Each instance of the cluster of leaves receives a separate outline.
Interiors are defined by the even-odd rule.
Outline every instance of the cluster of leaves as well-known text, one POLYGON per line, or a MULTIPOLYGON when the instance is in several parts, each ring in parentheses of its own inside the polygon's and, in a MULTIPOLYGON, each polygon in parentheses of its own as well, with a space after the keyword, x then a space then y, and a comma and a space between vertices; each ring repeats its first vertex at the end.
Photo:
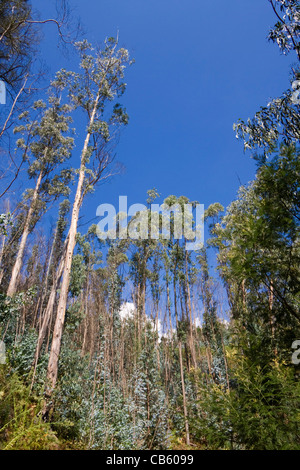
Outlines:
POLYGON ((230 389, 222 388, 213 383, 206 386, 201 385, 201 397, 199 401, 199 412, 192 422, 192 428, 204 448, 211 449, 238 450, 294 450, 300 448, 299 381, 295 381, 293 373, 285 364, 274 363, 268 367, 263 368, 253 361, 249 361, 241 356, 234 359, 234 369, 231 374, 233 382, 230 389))
POLYGON ((45 423, 42 419, 41 412, 42 400, 30 394, 30 387, 25 385, 16 374, 8 375, 4 366, 0 366, 0 446, 1 450, 57 450, 59 447, 59 442, 51 428, 49 423, 45 423))
POLYGON ((2 0, 0 7, 0 75, 0 79, 3 80, 13 88, 18 86, 30 69, 38 40, 38 32, 36 27, 32 22, 32 9, 29 3, 22 0, 2 0))

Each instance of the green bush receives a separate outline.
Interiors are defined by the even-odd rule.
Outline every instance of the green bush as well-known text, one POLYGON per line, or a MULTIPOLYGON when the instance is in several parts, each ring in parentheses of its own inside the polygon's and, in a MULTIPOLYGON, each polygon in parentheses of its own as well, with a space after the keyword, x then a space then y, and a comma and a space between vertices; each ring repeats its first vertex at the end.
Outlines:
POLYGON ((16 373, 10 375, 7 366, 0 366, 0 450, 54 450, 59 448, 59 442, 48 423, 43 422, 41 416, 42 400, 32 395, 29 387, 24 384, 16 373))
POLYGON ((202 388, 200 393, 201 397, 199 401, 199 416, 193 421, 192 428, 198 440, 203 440, 207 448, 212 449, 278 450, 300 450, 300 383, 295 379, 293 369, 281 364, 275 363, 267 369, 263 369, 259 365, 251 364, 244 359, 240 359, 234 373, 234 379, 229 390, 213 383, 202 388))

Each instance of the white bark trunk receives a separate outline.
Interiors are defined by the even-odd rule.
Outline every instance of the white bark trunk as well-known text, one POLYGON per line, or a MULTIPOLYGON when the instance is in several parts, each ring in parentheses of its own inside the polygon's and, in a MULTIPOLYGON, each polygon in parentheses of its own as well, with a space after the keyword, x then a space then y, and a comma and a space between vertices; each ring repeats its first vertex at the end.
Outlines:
POLYGON ((18 278, 21 270, 23 257, 27 240, 30 230, 30 225, 38 195, 38 192, 41 184, 42 178, 42 170, 38 177, 34 191, 31 203, 26 217, 25 224, 18 251, 15 263, 12 272, 10 281, 7 292, 7 296, 11 297, 16 293, 17 283, 18 278))
MULTIPOLYGON (((91 134, 87 133, 81 157, 81 162, 77 187, 74 204, 73 205, 71 222, 69 232, 69 236, 66 253, 64 261, 63 275, 57 311, 48 365, 47 376, 47 380, 48 386, 47 395, 50 396, 56 384, 58 371, 58 363, 61 345, 61 341, 65 318, 71 269, 73 254, 76 242, 77 224, 78 224, 79 212, 82 201, 82 193, 85 174, 85 160, 91 134)), ((91 126, 94 122, 99 98, 99 94, 95 101, 89 124, 91 126)))
POLYGON ((54 309, 55 299, 59 282, 63 271, 64 258, 62 257, 58 267, 54 283, 53 283, 49 297, 46 309, 44 313, 42 323, 39 332, 39 336, 37 342, 36 350, 35 355, 35 366, 39 358, 41 347, 43 343, 52 315, 54 309))

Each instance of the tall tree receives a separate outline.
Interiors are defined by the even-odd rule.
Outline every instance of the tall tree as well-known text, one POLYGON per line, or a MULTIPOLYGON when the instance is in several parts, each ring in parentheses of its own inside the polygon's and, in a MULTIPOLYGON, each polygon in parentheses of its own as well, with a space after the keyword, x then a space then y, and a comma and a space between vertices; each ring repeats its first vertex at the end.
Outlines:
MULTIPOLYGON (((72 80, 69 86, 69 97, 74 104, 85 112, 88 122, 87 130, 80 159, 80 164, 75 199, 73 205, 68 241, 65 254, 62 280, 48 366, 47 377, 49 385, 48 396, 55 387, 58 371, 58 363, 65 317, 72 261, 76 238, 79 213, 84 197, 99 180, 103 178, 112 161, 112 157, 109 146, 115 136, 116 127, 122 124, 126 124, 128 119, 126 114, 120 105, 116 104, 110 114, 109 118, 105 120, 104 113, 106 106, 125 91, 125 86, 123 82, 124 68, 128 62, 128 52, 124 49, 117 49, 117 41, 111 38, 105 42, 104 50, 98 50, 94 55, 89 44, 85 41, 76 44, 81 58, 80 65, 83 71, 81 74, 72 73, 72 80)), ((58 73, 58 80, 67 79, 65 70, 58 73)))
POLYGON ((264 363, 274 358, 274 352, 279 350, 282 358, 287 360, 291 345, 299 328, 299 290, 299 176, 299 153, 294 146, 290 147, 283 146, 278 154, 269 165, 264 165, 259 169, 256 180, 247 188, 241 188, 239 198, 230 205, 221 223, 216 225, 213 231, 217 238, 215 242, 219 247, 220 272, 229 287, 233 317, 241 322, 242 327, 251 333, 252 343, 255 349, 253 354, 259 354, 264 363))
POLYGON ((35 186, 30 195, 29 203, 21 239, 7 292, 8 297, 14 295, 16 291, 18 277, 20 273, 22 265, 22 261, 28 236, 32 227, 32 219, 42 195, 47 195, 53 198, 58 197, 67 191, 65 184, 68 179, 69 173, 64 170, 55 174, 55 170, 61 166, 70 155, 73 144, 73 138, 68 136, 70 119, 69 113, 70 107, 60 103, 61 86, 53 83, 51 89, 51 93, 49 99, 49 108, 44 102, 40 101, 36 102, 35 108, 42 108, 43 110, 40 121, 29 121, 25 126, 21 126, 15 130, 29 133, 29 138, 27 142, 23 139, 19 139, 18 145, 24 151, 23 158, 29 160, 29 167, 28 171, 29 177, 35 180, 35 186))
POLYGON ((299 67, 300 55, 300 9, 298 0, 268 0, 275 15, 277 21, 274 27, 270 30, 269 39, 273 42, 277 44, 282 53, 287 54, 294 51, 298 60, 296 68, 292 67, 291 74, 291 87, 279 97, 274 99, 258 111, 252 119, 248 118, 246 122, 241 119, 234 126, 236 133, 236 137, 243 140, 244 144, 244 150, 249 149, 260 164, 265 163, 267 158, 270 158, 279 143, 283 143, 287 145, 299 143, 300 135, 300 120, 299 116, 300 102, 299 96, 300 86, 300 71, 299 67))

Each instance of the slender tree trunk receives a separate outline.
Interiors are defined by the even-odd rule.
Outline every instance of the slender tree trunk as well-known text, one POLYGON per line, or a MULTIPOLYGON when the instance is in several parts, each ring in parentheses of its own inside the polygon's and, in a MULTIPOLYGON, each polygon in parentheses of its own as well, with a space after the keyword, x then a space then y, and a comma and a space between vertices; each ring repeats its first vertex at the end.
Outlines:
MULTIPOLYGON (((47 395, 50 396, 56 384, 58 371, 58 363, 61 345, 61 341, 64 324, 70 278, 71 269, 73 254, 76 242, 77 227, 80 207, 82 202, 82 193, 85 174, 86 156, 91 135, 88 131, 85 141, 81 157, 81 162, 77 187, 74 204, 73 205, 71 222, 69 232, 69 237, 67 245, 67 249, 64 261, 63 275, 57 312, 53 335, 47 373, 47 380, 48 386, 47 395)), ((90 118, 89 127, 94 123, 99 98, 99 94, 98 94, 94 103, 93 110, 90 118)))
POLYGON ((3 233, 2 238, 1 248, 0 257, 0 263, 1 268, 0 275, 0 285, 1 285, 4 273, 4 269, 1 265, 2 265, 2 260, 4 251, 5 243, 5 236, 3 233))
POLYGON ((168 278, 168 274, 166 271, 166 284, 167 302, 167 306, 169 317, 169 324, 171 336, 171 342, 173 342, 172 334, 173 334, 172 322, 172 318, 170 300, 170 292, 168 278))
MULTIPOLYGON (((31 389, 34 383, 37 365, 40 355, 42 345, 46 336, 47 331, 50 326, 54 309, 55 301, 58 287, 61 276, 62 276, 64 259, 64 252, 63 252, 51 289, 46 308, 44 312, 42 322, 39 329, 39 333, 36 345, 34 360, 32 365, 33 369, 33 374, 31 384, 31 389)), ((48 346, 50 333, 49 329, 48 339, 46 349, 48 346)))
POLYGON ((2 265, 2 261, 4 250, 5 243, 5 239, 6 235, 4 234, 3 233, 1 237, 2 239, 1 244, 0 259, 0 266, 2 265))
POLYGON ((245 283, 245 279, 243 279, 241 287, 242 287, 242 297, 243 307, 246 308, 246 294, 245 283))
MULTIPOLYGON (((88 309, 89 290, 90 288, 90 261, 89 259, 88 265, 86 283, 85 290, 83 294, 83 297, 81 301, 81 304, 83 304, 84 315, 83 326, 84 326, 83 337, 81 353, 81 357, 83 357, 86 352, 86 347, 88 328, 89 328, 88 309)), ((94 337, 93 340, 94 342, 94 337)))
POLYGON ((156 345, 155 346, 156 350, 157 362, 158 371, 160 371, 160 362, 159 343, 159 310, 158 301, 156 301, 155 304, 155 311, 156 309, 155 318, 156 330, 158 334, 158 341, 156 341, 156 345))
MULTIPOLYGON (((69 234, 67 234, 63 247, 62 253, 60 258, 53 282, 51 288, 50 294, 48 298, 47 307, 43 313, 42 318, 39 322, 39 336, 38 338, 35 356, 35 365, 39 358, 40 350, 43 342, 45 338, 48 327, 51 321, 52 315, 54 308, 55 300, 59 282, 62 275, 64 258, 66 250, 69 234)), ((49 280, 50 270, 52 262, 53 256, 57 243, 58 225, 56 227, 52 245, 48 263, 47 270, 44 283, 44 294, 42 295, 41 308, 42 308, 47 291, 49 280)))
POLYGON ((59 281, 61 277, 63 270, 63 266, 64 259, 62 258, 59 265, 55 278, 53 285, 52 285, 50 294, 48 300, 47 306, 43 316, 42 324, 39 330, 39 334, 37 342, 36 350, 35 355, 35 364, 37 363, 40 353, 41 347, 43 343, 52 315, 54 307, 59 281))
POLYGON ((179 358, 180 364, 181 383, 182 387, 183 402, 184 414, 185 421, 186 439, 186 444, 190 446, 189 430, 189 426, 187 412, 186 393, 185 389, 184 374, 183 366, 182 351, 182 346, 181 341, 178 341, 179 358))
POLYGON ((30 225, 31 221, 34 211, 38 195, 38 192, 41 184, 43 172, 40 171, 36 184, 33 195, 31 203, 26 217, 24 228, 15 263, 13 267, 12 273, 10 281, 7 292, 7 295, 11 297, 16 293, 17 281, 21 270, 23 257, 28 236, 30 232, 30 225))
POLYGON ((137 310, 138 314, 137 315, 137 322, 138 340, 138 354, 140 353, 141 349, 141 316, 142 318, 141 311, 141 306, 140 308, 141 302, 141 296, 140 292, 141 290, 141 286, 140 281, 138 281, 137 290, 137 310))
POLYGON ((278 353, 275 343, 275 317, 273 314, 274 293, 274 291, 273 282, 271 279, 270 283, 269 292, 269 303, 270 317, 270 321, 271 333, 272 341, 274 344, 274 356, 277 357, 278 353))
POLYGON ((186 276, 186 286, 188 297, 188 301, 187 305, 189 313, 190 334, 190 347, 192 363, 194 369, 196 369, 196 357, 194 340, 193 329, 194 331, 193 324, 192 311, 191 298, 189 280, 188 265, 188 261, 187 250, 186 252, 185 262, 186 276))
MULTIPOLYGON (((185 424, 186 438, 186 445, 190 445, 189 427, 187 409, 186 395, 184 378, 184 374, 182 354, 182 344, 180 339, 178 339, 178 345, 179 357, 180 369, 181 381, 183 400, 183 407, 185 424)), ((176 276, 177 260, 175 265, 173 282, 174 296, 174 305, 176 322, 177 334, 178 336, 179 327, 177 307, 176 284, 176 276)))

